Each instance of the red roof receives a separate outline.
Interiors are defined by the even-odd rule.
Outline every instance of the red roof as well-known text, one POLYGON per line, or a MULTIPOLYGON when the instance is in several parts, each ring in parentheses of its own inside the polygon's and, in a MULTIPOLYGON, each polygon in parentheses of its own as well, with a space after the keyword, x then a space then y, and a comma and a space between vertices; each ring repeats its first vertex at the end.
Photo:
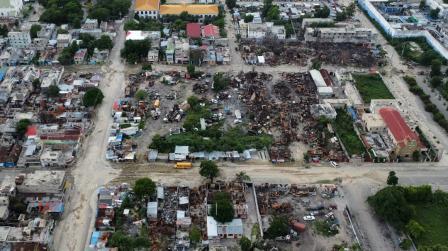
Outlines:
POLYGON ((36 136, 37 134, 37 126, 35 125, 30 125, 32 126, 28 126, 26 133, 27 138, 28 137, 32 136, 36 136))
POLYGON ((392 134, 398 144, 402 147, 404 147, 408 141, 413 140, 417 141, 420 144, 418 135, 412 131, 404 120, 400 113, 396 110, 387 106, 386 108, 381 108, 379 111, 380 116, 382 117, 386 125, 392 134))
POLYGON ((219 36, 219 30, 218 26, 217 26, 210 24, 205 26, 204 26, 202 30, 202 36, 205 37, 213 37, 218 38, 219 36))
POLYGON ((199 23, 188 23, 186 27, 187 35, 190 38, 200 38, 201 36, 201 24, 199 23))

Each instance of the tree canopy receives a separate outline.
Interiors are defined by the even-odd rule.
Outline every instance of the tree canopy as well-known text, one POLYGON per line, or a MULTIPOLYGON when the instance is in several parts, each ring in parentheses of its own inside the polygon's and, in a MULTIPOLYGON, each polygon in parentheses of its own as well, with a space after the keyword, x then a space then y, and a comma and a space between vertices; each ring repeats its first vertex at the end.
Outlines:
POLYGON ((387 179, 387 184, 390 185, 394 186, 398 184, 398 177, 397 177, 395 172, 394 171, 390 171, 387 179))
POLYGON ((29 126, 32 124, 30 120, 28 119, 22 119, 18 121, 16 125, 16 130, 19 136, 22 137, 24 136, 29 126))
POLYGON ((390 186, 381 190, 374 195, 369 197, 367 201, 374 210, 376 214, 387 221, 393 226, 401 230, 409 221, 413 217, 415 213, 412 207, 408 203, 405 198, 405 192, 404 188, 397 186, 390 186))
POLYGON ((226 89, 230 83, 230 79, 228 77, 224 76, 224 74, 220 72, 221 73, 216 73, 213 78, 213 89, 215 92, 219 92, 226 89))
POLYGON ((317 18, 327 18, 330 14, 330 10, 326 5, 323 7, 319 7, 315 9, 314 17, 317 18))
POLYGON ((58 97, 59 95, 60 89, 57 85, 53 84, 48 87, 47 95, 50 97, 58 97))
POLYGON ((101 103, 104 97, 103 93, 102 92, 99 88, 94 87, 87 90, 83 97, 83 105, 87 107, 90 107, 95 106, 101 103))
POLYGON ((242 251, 250 251, 252 247, 252 244, 250 240, 245 236, 244 236, 240 239, 239 244, 242 251))
POLYGON ((94 6, 90 9, 89 14, 90 18, 98 19, 100 21, 116 20, 121 18, 125 15, 127 15, 131 6, 131 0, 98 0, 94 6))
POLYGON ((121 57, 125 59, 128 63, 136 63, 144 61, 146 58, 151 46, 151 43, 149 39, 139 40, 141 41, 133 40, 127 40, 124 47, 121 51, 121 57))
POLYGON ((42 0, 38 1, 43 5, 45 9, 40 18, 40 22, 50 23, 54 23, 57 25, 59 25, 67 23, 71 25, 76 28, 80 28, 84 13, 83 14, 82 6, 80 2, 75 0, 42 0))
POLYGON ((155 183, 149 178, 141 178, 136 181, 133 189, 134 193, 137 197, 141 199, 143 198, 147 198, 155 193, 156 187, 155 183))
POLYGON ((233 220, 234 216, 234 210, 233 205, 230 194, 228 193, 222 192, 218 192, 214 194, 212 207, 211 208, 211 212, 210 212, 216 221, 223 223, 229 222, 233 220))
POLYGON ((190 241, 193 245, 193 246, 200 242, 201 238, 201 233, 199 228, 193 225, 189 232, 189 237, 190 241))
POLYGON ((235 8, 236 6, 236 0, 226 0, 225 2, 228 8, 231 9, 235 8))
POLYGON ((219 175, 219 169, 216 164, 215 162, 209 160, 205 160, 201 162, 200 167, 200 175, 206 178, 209 178, 211 182, 212 183, 213 183, 213 179, 219 175))
POLYGON ((33 24, 30 29, 30 35, 32 39, 34 38, 38 38, 37 37, 38 32, 42 29, 41 25, 37 24, 33 24))
POLYGON ((134 96, 135 98, 136 99, 140 101, 145 100, 148 96, 148 92, 147 94, 146 90, 141 89, 137 91, 134 96))
POLYGON ((289 231, 288 221, 286 217, 282 216, 274 216, 271 222, 269 227, 266 232, 266 237, 273 239, 277 237, 284 236, 288 234, 289 233, 288 229, 289 231))

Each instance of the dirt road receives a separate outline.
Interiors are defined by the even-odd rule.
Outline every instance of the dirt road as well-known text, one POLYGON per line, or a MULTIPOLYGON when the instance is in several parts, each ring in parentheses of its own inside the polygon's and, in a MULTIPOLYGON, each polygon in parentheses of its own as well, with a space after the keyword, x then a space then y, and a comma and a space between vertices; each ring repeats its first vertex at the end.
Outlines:
POLYGON ((100 85, 105 97, 102 103, 97 109, 97 115, 95 119, 95 128, 93 132, 87 139, 83 147, 84 150, 72 172, 74 179, 74 185, 71 191, 67 192, 69 197, 62 220, 58 225, 55 231, 54 242, 54 250, 84 250, 92 220, 96 217, 93 209, 95 205, 96 190, 101 186, 107 183, 119 175, 119 171, 110 167, 109 163, 105 160, 104 156, 107 144, 108 129, 112 120, 111 115, 111 108, 114 100, 123 94, 125 78, 124 73, 125 67, 121 61, 120 56, 120 50, 124 43, 124 33, 121 27, 117 34, 115 45, 111 53, 111 65, 102 69, 105 74, 104 79, 100 85))

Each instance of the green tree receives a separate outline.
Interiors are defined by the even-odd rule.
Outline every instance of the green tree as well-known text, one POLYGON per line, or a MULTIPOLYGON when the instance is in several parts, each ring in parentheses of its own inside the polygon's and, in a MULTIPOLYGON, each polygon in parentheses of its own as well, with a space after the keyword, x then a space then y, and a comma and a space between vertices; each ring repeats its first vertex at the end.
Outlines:
POLYGON ((199 170, 200 175, 206 178, 210 179, 210 182, 213 183, 213 179, 217 177, 219 174, 219 169, 215 162, 208 160, 204 160, 206 161, 201 161, 200 168, 200 172, 199 170))
POLYGON ((245 23, 249 23, 253 21, 254 17, 253 15, 247 14, 249 15, 245 15, 244 20, 245 23))
POLYGON ((113 47, 113 43, 110 37, 106 35, 102 35, 99 39, 95 41, 95 47, 99 49, 100 50, 111 50, 113 47))
POLYGON ((191 64, 188 64, 187 67, 187 71, 190 76, 194 76, 195 72, 195 66, 191 64))
POLYGON ((213 78, 213 89, 215 92, 219 92, 226 89, 229 84, 230 84, 230 80, 229 78, 224 76, 224 74, 220 72, 221 73, 216 73, 213 78))
POLYGON ((367 201, 374 210, 377 215, 385 220, 398 229, 402 229, 409 221, 415 214, 414 209, 410 206, 406 200, 404 188, 397 186, 389 186, 379 191, 375 195, 368 197, 367 201))
POLYGON ((29 126, 32 124, 30 120, 28 119, 22 119, 18 121, 16 125, 16 131, 20 137, 21 139, 24 136, 29 126))
POLYGON ((86 91, 83 97, 83 105, 87 107, 93 107, 101 103, 104 97, 103 93, 102 92, 99 88, 93 87, 95 88, 91 88, 86 91))
POLYGON ((270 225, 266 232, 266 236, 271 239, 273 239, 277 237, 285 236, 289 233, 289 229, 288 222, 287 218, 283 216, 274 216, 272 220, 271 221, 270 225))
POLYGON ((412 153, 412 157, 413 161, 419 161, 420 159, 420 152, 417 150, 412 153))
POLYGON ((263 0, 262 16, 265 17, 266 17, 269 11, 273 5, 273 1, 271 0, 263 0))
POLYGON ((312 64, 311 68, 317 70, 319 70, 321 68, 322 64, 322 62, 317 58, 316 58, 312 60, 312 64))
POLYGON ((9 32, 8 27, 5 25, 0 25, 0 36, 5 37, 6 37, 8 32, 9 32))
POLYGON ((145 198, 146 199, 148 198, 155 193, 156 187, 155 183, 149 178, 141 178, 137 180, 136 181, 133 189, 135 196, 136 194, 137 198, 141 199, 145 198))
POLYGON ((32 83, 33 89, 33 90, 37 90, 41 88, 41 83, 39 79, 34 79, 32 83))
POLYGON ((230 194, 223 192, 218 192, 214 194, 213 202, 210 213, 214 218, 217 221, 223 223, 229 222, 233 220, 234 216, 234 211, 233 204, 231 199, 230 194))
POLYGON ((414 239, 418 240, 422 237, 425 232, 425 231, 424 227, 420 225, 417 221, 413 220, 410 220, 408 224, 405 227, 406 232, 411 235, 414 239))
POLYGON ((278 6, 275 5, 271 7, 268 12, 266 16, 266 20, 269 21, 274 21, 279 20, 280 15, 280 11, 278 6))
POLYGON ((127 40, 124 47, 121 51, 121 57, 125 59, 129 63, 135 63, 140 62, 146 59, 149 50, 151 46, 151 43, 149 39, 145 39, 145 40, 138 41, 134 40, 127 40))
POLYGON ((231 9, 235 8, 236 6, 236 0, 226 0, 225 2, 228 8, 231 9))
POLYGON ((439 87, 441 86, 443 82, 443 78, 440 76, 433 76, 432 78, 431 76, 430 82, 431 86, 435 88, 439 87))
POLYGON ((189 238, 192 245, 195 246, 200 242, 201 238, 201 233, 199 228, 193 225, 190 231, 189 232, 189 238))
POLYGON ((152 65, 148 63, 146 63, 142 65, 142 71, 152 71, 152 65))
POLYGON ((421 0, 419 4, 419 9, 424 9, 426 5, 425 0, 421 0))
POLYGON ((234 176, 236 176, 236 180, 239 182, 249 181, 251 180, 249 176, 245 173, 247 172, 242 171, 238 173, 234 176))
POLYGON ((448 246, 443 245, 439 244, 435 244, 437 245, 427 246, 423 246, 418 248, 418 251, 448 251, 448 246))
POLYGON ((38 32, 42 29, 41 25, 37 24, 33 24, 30 29, 30 35, 32 39, 37 38, 37 36, 38 32))
POLYGON ((440 8, 435 8, 437 9, 431 9, 429 14, 432 19, 438 19, 440 11, 440 8))
POLYGON ((321 7, 316 8, 315 10, 314 17, 317 18, 326 18, 328 17, 330 13, 330 9, 325 5, 323 8, 321 7))
POLYGON ((89 18, 96 19, 97 19, 100 21, 107 21, 110 17, 111 14, 110 13, 109 9, 105 8, 92 8, 89 14, 89 18))
POLYGON ((430 75, 433 76, 441 75, 441 68, 442 64, 440 60, 436 59, 435 59, 431 61, 431 70, 430 75))
POLYGON ((390 171, 388 176, 387 179, 387 184, 389 185, 396 186, 398 183, 398 177, 396 175, 395 171, 390 171))
POLYGON ((148 97, 148 93, 144 90, 141 89, 137 91, 134 96, 136 100, 137 100, 141 101, 146 99, 148 97))
POLYGON ((195 96, 190 96, 187 100, 188 104, 190 105, 190 109, 195 110, 201 109, 200 108, 199 103, 200 105, 200 100, 195 96))
POLYGON ((252 244, 250 240, 245 236, 244 236, 240 239, 239 244, 242 251, 250 251, 252 248, 252 244))
POLYGON ((57 97, 59 96, 60 88, 56 85, 53 84, 48 87, 47 95, 50 97, 57 97))

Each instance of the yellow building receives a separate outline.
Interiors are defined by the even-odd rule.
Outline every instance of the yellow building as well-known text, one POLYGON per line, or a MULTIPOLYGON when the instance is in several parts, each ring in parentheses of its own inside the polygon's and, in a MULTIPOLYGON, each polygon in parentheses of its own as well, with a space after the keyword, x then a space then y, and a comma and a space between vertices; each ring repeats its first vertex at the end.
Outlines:
POLYGON ((162 17, 165 15, 179 15, 184 12, 186 12, 191 15, 198 17, 198 21, 201 22, 206 18, 216 17, 219 13, 219 9, 218 5, 214 4, 166 4, 160 5, 160 0, 136 0, 135 5, 135 13, 139 15, 139 17, 157 19, 159 16, 162 17))
POLYGON ((139 17, 146 18, 157 19, 159 14, 160 4, 160 0, 136 0, 135 3, 135 12, 139 17))

